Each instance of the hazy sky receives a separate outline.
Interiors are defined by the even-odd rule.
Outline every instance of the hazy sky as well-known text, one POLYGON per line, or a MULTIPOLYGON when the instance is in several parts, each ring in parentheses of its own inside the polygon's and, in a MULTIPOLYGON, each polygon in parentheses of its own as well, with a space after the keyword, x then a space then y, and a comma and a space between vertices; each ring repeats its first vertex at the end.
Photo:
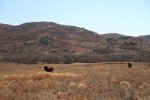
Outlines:
POLYGON ((0 0, 0 23, 15 25, 21 24, 27 22, 35 22, 40 21, 55 22, 61 24, 78 26, 79 27, 83 27, 90 30, 94 31, 100 34, 109 33, 120 33, 120 34, 136 36, 141 35, 145 35, 150 34, 150 0, 0 0))

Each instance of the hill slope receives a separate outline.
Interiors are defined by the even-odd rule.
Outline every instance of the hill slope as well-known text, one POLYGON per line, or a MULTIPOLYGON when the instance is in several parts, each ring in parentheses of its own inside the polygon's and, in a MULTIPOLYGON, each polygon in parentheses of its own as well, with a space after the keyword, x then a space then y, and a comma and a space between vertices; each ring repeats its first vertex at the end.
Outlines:
POLYGON ((144 36, 139 36, 139 38, 141 38, 143 40, 150 41, 150 35, 146 35, 144 36))
POLYGON ((133 53, 150 52, 150 41, 147 40, 149 39, 144 39, 140 37, 131 37, 118 34, 108 34, 100 35, 94 32, 90 31, 86 29, 73 26, 62 25, 51 22, 33 22, 29 23, 25 23, 17 26, 8 25, 4 24, 0 24, 0 54, 13 54, 18 53, 18 54, 22 53, 26 53, 37 54, 35 53, 42 54, 50 54, 57 53, 62 54, 66 53, 83 54, 115 54, 128 53, 132 54, 133 53))

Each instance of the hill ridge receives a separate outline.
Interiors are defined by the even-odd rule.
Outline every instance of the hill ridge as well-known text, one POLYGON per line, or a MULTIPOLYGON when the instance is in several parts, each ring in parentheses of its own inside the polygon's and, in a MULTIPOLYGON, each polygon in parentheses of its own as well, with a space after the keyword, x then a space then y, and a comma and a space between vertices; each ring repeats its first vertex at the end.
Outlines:
POLYGON ((122 35, 117 33, 99 34, 95 32, 88 30, 87 29, 74 26, 64 25, 59 24, 52 22, 27 22, 29 23, 25 23, 18 25, 14 25, 0 24, 0 46, 1 44, 0 50, 0 54, 4 54, 27 53, 51 54, 55 53, 59 53, 86 54, 116 54, 127 53, 132 54, 146 52, 150 52, 150 42, 148 37, 144 36, 135 37, 122 35))

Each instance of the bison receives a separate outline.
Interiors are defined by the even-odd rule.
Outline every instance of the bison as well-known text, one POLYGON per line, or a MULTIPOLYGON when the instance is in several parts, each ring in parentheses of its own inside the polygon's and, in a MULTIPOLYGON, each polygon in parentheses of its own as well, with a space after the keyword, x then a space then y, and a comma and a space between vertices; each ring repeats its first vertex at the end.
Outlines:
POLYGON ((130 63, 128 63, 128 68, 131 68, 132 66, 132 64, 130 63))
POLYGON ((48 72, 53 72, 53 67, 48 68, 47 66, 44 66, 45 71, 48 72))

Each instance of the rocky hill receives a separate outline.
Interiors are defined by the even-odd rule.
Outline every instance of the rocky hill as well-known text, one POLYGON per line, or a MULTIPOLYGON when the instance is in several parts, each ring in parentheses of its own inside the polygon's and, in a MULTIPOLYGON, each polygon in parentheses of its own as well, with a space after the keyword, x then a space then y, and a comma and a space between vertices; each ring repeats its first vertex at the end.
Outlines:
POLYGON ((145 41, 146 39, 146 41, 150 41, 150 35, 147 35, 143 36, 139 36, 139 38, 145 41))
POLYGON ((77 54, 118 54, 127 53, 132 54, 139 53, 150 52, 150 37, 148 36, 133 37, 129 36, 125 36, 120 34, 114 33, 112 33, 101 35, 83 28, 75 27, 76 26, 61 25, 56 23, 50 22, 32 22, 30 23, 25 23, 20 25, 14 26, 12 25, 0 24, 0 54, 18 54, 22 53, 39 54, 58 54, 56 53, 62 54, 66 53, 77 54))

